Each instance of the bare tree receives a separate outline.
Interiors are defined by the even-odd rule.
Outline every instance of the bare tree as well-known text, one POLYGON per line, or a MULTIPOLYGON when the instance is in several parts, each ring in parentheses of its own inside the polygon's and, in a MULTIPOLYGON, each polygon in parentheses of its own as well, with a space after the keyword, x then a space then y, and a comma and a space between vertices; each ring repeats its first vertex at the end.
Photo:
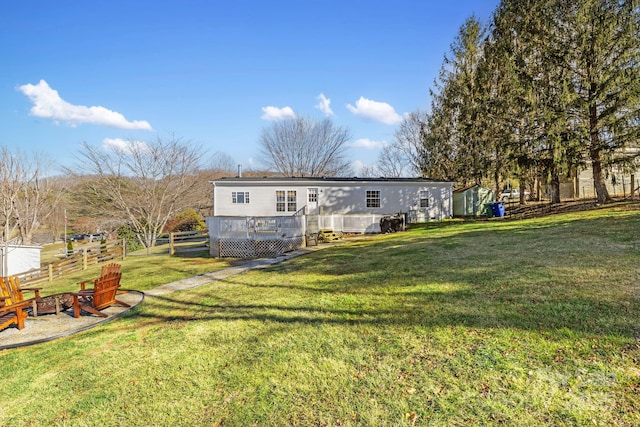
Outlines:
POLYGON ((410 167, 410 163, 406 154, 396 146, 392 145, 387 145, 382 150, 379 155, 377 163, 377 168, 383 177, 392 178, 403 177, 404 171, 410 167))
POLYGON ((62 197, 63 193, 62 188, 55 184, 55 180, 47 176, 46 169, 47 162, 41 155, 35 155, 28 159, 23 156, 24 164, 24 180, 22 183, 22 188, 16 200, 16 210, 17 226, 20 237, 23 244, 32 244, 34 234, 47 219, 54 214, 56 208, 62 197))
MULTIPOLYGON (((2 235, 3 253, 7 255, 9 241, 16 240, 23 244, 32 244, 33 233, 40 227, 42 221, 52 214, 60 197, 61 193, 44 175, 42 167, 44 163, 38 155, 30 157, 18 152, 12 152, 3 146, 0 150, 0 219, 3 223, 2 235)), ((8 256, 3 256, 2 272, 8 271, 8 256)))
POLYGON ((399 159, 404 156, 404 163, 407 165, 412 173, 416 174, 420 172, 422 168, 424 140, 428 120, 427 113, 421 110, 417 110, 408 114, 403 120, 395 133, 395 140, 390 149, 401 154, 394 154, 393 158, 399 159))
POLYGON ((209 163, 204 167, 208 170, 220 176, 229 176, 235 173, 237 169, 237 165, 233 158, 227 154, 223 152, 217 151, 211 157, 209 163))
POLYGON ((362 165, 358 171, 357 176, 365 178, 370 178, 375 177, 380 175, 376 166, 372 165, 362 165))
POLYGON ((29 156, 23 153, 10 151, 4 146, 0 151, 0 215, 4 221, 3 236, 5 242, 17 237, 22 244, 31 244, 34 233, 47 218, 53 214, 62 194, 61 189, 55 185, 51 179, 46 177, 44 169, 46 163, 41 155, 35 155, 29 156))
MULTIPOLYGON (((120 219, 123 224, 128 224, 137 234, 140 243, 148 250, 155 245, 155 241, 169 219, 185 208, 184 201, 188 201, 197 181, 198 162, 201 156, 200 150, 187 142, 174 138, 167 141, 158 138, 154 141, 148 142, 130 141, 126 147, 95 147, 84 143, 78 155, 78 169, 88 172, 94 178, 84 181, 83 190, 76 195, 81 202, 91 205, 94 211, 104 216, 120 219)), ((73 173, 72 169, 67 168, 68 172, 73 173)))
POLYGON ((275 122, 272 126, 263 130, 260 140, 261 150, 267 168, 275 170, 286 176, 337 176, 346 175, 351 172, 351 166, 345 158, 346 144, 350 138, 350 133, 348 129, 340 126, 334 126, 330 119, 324 119, 317 122, 302 116, 275 122))

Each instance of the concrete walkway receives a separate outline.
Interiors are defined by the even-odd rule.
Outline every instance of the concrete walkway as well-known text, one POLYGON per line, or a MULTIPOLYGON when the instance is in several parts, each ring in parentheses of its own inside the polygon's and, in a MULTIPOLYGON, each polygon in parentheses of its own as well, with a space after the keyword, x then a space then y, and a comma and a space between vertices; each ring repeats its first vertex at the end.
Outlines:
POLYGON ((102 311, 109 316, 105 318, 94 316, 84 315, 79 318, 73 318, 71 310, 57 314, 42 315, 37 317, 29 316, 25 322, 25 328, 21 330, 11 327, 0 331, 0 350, 15 348, 37 344, 68 336, 94 327, 105 322, 115 319, 141 303, 147 297, 159 296, 169 293, 193 288, 241 274, 250 270, 262 268, 335 244, 326 245, 311 247, 290 252, 278 257, 250 260, 241 265, 184 279, 159 286, 146 292, 133 291, 118 296, 118 299, 132 306, 127 308, 114 305, 102 311))

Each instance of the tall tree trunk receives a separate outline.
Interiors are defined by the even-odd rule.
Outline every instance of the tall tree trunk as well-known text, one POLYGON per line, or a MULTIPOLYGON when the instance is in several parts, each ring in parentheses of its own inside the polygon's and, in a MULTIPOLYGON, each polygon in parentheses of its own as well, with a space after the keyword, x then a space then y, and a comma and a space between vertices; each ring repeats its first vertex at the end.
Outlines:
POLYGON ((534 200, 538 202, 541 200, 541 194, 540 181, 536 174, 533 179, 533 184, 532 189, 534 200))
POLYGON ((592 166, 592 170, 594 186, 598 203, 605 203, 611 200, 605 183, 604 176, 602 169, 602 163, 600 159, 600 151, 596 149, 597 150, 591 150, 590 154, 591 158, 592 166))
MULTIPOLYGON (((598 131, 598 117, 596 104, 592 101, 589 107, 589 121, 590 143, 590 154, 592 165, 592 171, 594 183, 594 187, 598 203, 605 203, 611 200, 604 181, 604 175, 602 169, 600 142, 598 131)), ((595 84, 592 83, 591 88, 590 95, 595 92, 595 84)))
POLYGON ((550 182, 551 188, 551 203, 555 204, 560 203, 561 200, 560 195, 560 180, 558 172, 555 169, 553 170, 550 182))
POLYGON ((500 174, 496 169, 494 172, 494 179, 495 189, 494 196, 494 200, 498 201, 500 196, 501 190, 501 178, 500 174))
POLYGON ((526 181, 523 177, 519 177, 519 189, 520 187, 519 201, 520 205, 526 205, 527 199, 526 194, 525 196, 526 183, 527 185, 526 181))

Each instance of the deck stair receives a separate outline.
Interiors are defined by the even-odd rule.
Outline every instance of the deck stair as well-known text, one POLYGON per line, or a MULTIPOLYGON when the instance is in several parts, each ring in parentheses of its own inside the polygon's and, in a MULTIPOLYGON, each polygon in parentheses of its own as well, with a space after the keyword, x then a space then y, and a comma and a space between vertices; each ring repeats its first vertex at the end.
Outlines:
POLYGON ((318 237, 318 241, 321 242, 331 242, 339 240, 341 238, 339 233, 334 232, 333 230, 327 229, 323 229, 319 231, 318 237))

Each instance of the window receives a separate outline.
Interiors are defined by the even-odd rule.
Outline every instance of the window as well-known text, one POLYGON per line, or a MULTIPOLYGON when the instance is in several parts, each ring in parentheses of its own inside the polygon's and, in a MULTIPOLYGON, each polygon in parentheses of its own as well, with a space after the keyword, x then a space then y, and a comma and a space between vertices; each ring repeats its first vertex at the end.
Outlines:
POLYGON ((276 212, 297 212, 297 192, 294 190, 290 190, 286 191, 282 190, 276 190, 276 212))
POLYGON ((308 191, 308 202, 311 203, 317 203, 318 199, 318 189, 316 188, 309 188, 308 191))
POLYGON ((423 190, 419 192, 419 207, 424 208, 429 207, 429 195, 428 191, 424 190, 423 190))
POLYGON ((287 192, 287 209, 289 212, 293 212, 297 211, 297 202, 296 191, 291 190, 287 192))
POLYGON ((235 204, 248 204, 249 202, 249 192, 232 192, 232 203, 235 204))
POLYGON ((379 208, 380 206, 380 191, 378 190, 367 190, 366 193, 366 207, 371 208, 379 208))
POLYGON ((285 191, 276 191, 276 211, 279 212, 285 212, 285 191))

